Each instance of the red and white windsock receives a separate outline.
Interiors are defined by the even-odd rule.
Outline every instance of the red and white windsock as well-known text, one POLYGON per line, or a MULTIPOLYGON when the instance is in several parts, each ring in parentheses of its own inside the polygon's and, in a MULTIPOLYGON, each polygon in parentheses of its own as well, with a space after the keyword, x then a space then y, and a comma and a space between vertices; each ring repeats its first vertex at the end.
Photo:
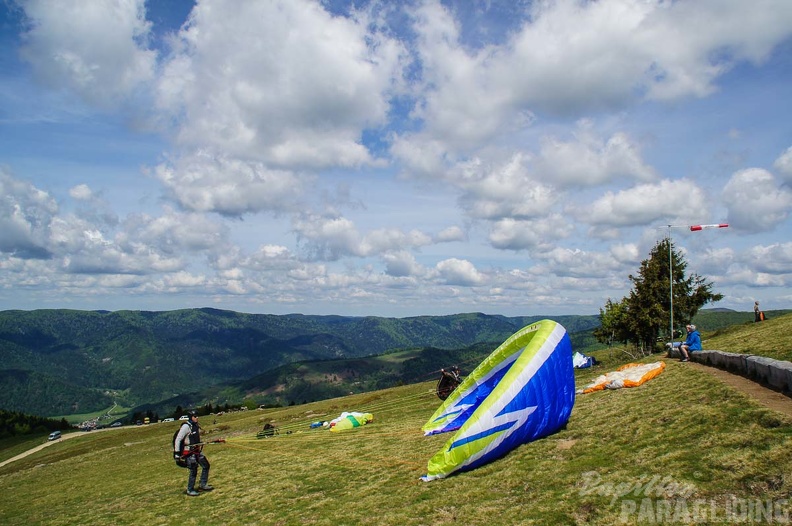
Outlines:
POLYGON ((725 228, 729 226, 728 224, 707 224, 703 225, 694 225, 690 226, 690 231, 699 231, 704 229, 715 228, 725 228))

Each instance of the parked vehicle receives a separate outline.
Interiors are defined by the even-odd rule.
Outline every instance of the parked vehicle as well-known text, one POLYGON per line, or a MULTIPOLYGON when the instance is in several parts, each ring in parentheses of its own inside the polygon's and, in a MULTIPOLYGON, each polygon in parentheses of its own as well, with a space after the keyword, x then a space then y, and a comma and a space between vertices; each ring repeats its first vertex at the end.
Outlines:
POLYGON ((170 417, 171 418, 166 418, 161 421, 163 422, 173 422, 174 420, 174 418, 170 417))
POLYGON ((122 426, 122 422, 120 421, 115 421, 117 422, 113 422, 109 427, 120 427, 122 426))
POLYGON ((50 433, 48 437, 48 441, 53 441, 61 438, 62 436, 61 431, 54 431, 50 433))

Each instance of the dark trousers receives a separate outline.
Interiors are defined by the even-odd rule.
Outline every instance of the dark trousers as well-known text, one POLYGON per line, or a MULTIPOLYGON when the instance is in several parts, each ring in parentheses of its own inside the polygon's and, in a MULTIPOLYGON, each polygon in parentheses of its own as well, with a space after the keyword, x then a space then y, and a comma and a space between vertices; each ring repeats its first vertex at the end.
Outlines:
POLYGON ((201 453, 191 454, 187 459, 187 461, 189 472, 187 491, 194 490, 195 483, 197 476, 199 464, 201 467, 200 487, 205 486, 208 482, 210 464, 207 458, 201 453))

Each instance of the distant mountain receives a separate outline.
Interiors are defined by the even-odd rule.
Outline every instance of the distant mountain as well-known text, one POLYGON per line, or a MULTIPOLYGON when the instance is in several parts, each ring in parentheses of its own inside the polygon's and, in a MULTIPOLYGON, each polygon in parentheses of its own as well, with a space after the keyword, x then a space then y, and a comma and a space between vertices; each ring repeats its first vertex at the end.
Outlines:
POLYGON ((157 403, 141 405, 133 410, 142 413, 148 411, 161 415, 170 415, 176 407, 195 407, 210 403, 214 406, 229 404, 238 404, 248 400, 257 405, 294 405, 402 385, 416 383, 438 378, 440 368, 458 364, 464 375, 474 368, 502 342, 482 342, 462 349, 441 349, 429 347, 401 350, 374 356, 346 359, 319 360, 290 363, 245 380, 216 385, 199 392, 187 393, 157 403))
MULTIPOLYGON (((171 414, 176 407, 196 407, 209 403, 215 406, 226 404, 237 404, 247 401, 257 405, 263 404, 292 405, 383 389, 399 385, 415 383, 439 378, 438 369, 452 365, 460 366, 465 376, 501 343, 502 338, 490 342, 484 342, 460 349, 443 349, 428 347, 399 350, 379 355, 348 359, 315 360, 289 363, 242 381, 233 381, 197 392, 182 394, 174 398, 136 408, 138 412, 150 411, 161 416, 171 414)), ((728 309, 703 309, 693 320, 706 334, 723 328, 752 323, 753 313, 739 312, 728 309)), ((562 322, 566 327, 581 329, 570 333, 573 349, 587 354, 606 347, 595 340, 589 318, 566 317, 562 322)), ((528 325, 529 319, 519 318, 516 325, 528 325)), ((784 311, 773 311, 771 315, 776 317, 784 311)))
MULTIPOLYGON (((133 311, 84 311, 66 310, 0 311, 0 392, 4 393, 0 408, 44 416, 80 413, 106 408, 115 400, 126 407, 178 399, 185 394, 227 389, 231 382, 242 382, 294 362, 357 358, 381 354, 389 350, 427 347, 440 350, 463 349, 482 342, 501 342, 518 329, 544 317, 510 317, 486 315, 478 313, 400 318, 288 315, 283 316, 246 314, 207 308, 159 312, 133 311)), ((552 318, 565 326, 570 334, 589 331, 599 325, 598 316, 561 316, 552 318)))

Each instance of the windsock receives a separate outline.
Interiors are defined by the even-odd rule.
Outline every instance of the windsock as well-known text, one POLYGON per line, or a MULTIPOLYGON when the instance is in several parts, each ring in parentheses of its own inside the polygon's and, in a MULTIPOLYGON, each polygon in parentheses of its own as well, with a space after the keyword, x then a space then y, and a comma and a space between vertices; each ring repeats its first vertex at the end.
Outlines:
POLYGON ((715 228, 725 228, 729 226, 728 224, 707 224, 703 225, 694 225, 690 226, 690 231, 699 231, 704 229, 715 228))

